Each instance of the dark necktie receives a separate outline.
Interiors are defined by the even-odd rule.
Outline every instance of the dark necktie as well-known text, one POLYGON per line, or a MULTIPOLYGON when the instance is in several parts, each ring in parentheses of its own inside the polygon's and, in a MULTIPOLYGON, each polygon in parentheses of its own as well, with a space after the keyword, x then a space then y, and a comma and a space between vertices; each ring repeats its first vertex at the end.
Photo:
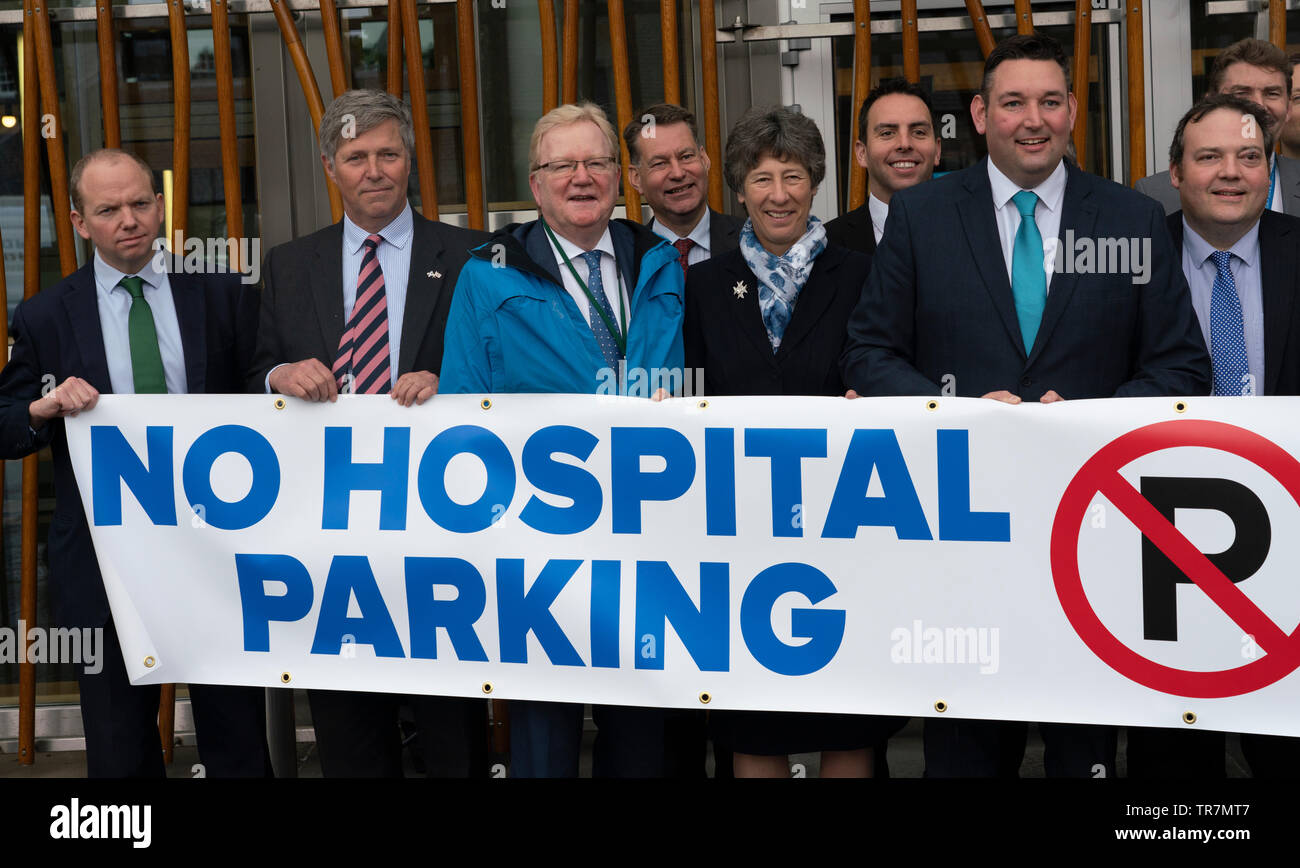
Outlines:
POLYGON ((682 238, 673 243, 678 252, 678 260, 684 276, 688 269, 688 254, 695 244, 693 240, 689 238, 682 238))
POLYGON ((143 293, 144 280, 138 276, 123 277, 119 283, 133 299, 128 316, 128 334, 135 394, 167 393, 164 369, 157 338, 155 323, 150 306, 143 293))
POLYGON ((384 394, 390 391, 390 359, 387 308, 383 277, 376 251, 382 237, 372 233, 363 243, 365 248, 359 273, 357 290, 352 315, 342 336, 333 369, 340 391, 361 394, 384 394))

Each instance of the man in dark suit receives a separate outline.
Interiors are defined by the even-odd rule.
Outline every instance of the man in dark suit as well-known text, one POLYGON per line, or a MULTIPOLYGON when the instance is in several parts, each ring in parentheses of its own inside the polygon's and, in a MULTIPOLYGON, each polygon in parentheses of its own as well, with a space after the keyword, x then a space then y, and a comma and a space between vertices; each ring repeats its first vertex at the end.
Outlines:
MULTIPOLYGON (((1209 361, 1158 204, 1119 185, 1081 171, 1063 160, 1076 112, 1063 49, 1049 37, 1031 33, 1006 39, 987 58, 981 92, 971 101, 975 129, 986 136, 989 157, 973 167, 900 192, 891 199, 890 227, 877 251, 864 294, 849 324, 849 339, 842 363, 850 395, 953 395, 991 398, 1009 403, 1118 396, 1206 394, 1209 387, 1209 361), (1065 246, 1079 238, 1125 238, 1138 253, 1125 272, 1114 266, 1097 273, 1060 265, 1075 254, 1065 246)), ((1024 725, 931 717, 925 731, 927 776, 1015 776, 1023 749, 1024 725)), ((1049 775, 1094 776, 1114 774, 1115 735, 1112 728, 1043 724, 1049 775)))
MULTIPOLYGON (((1216 55, 1210 74, 1208 94, 1230 94, 1253 101, 1266 109, 1271 134, 1275 140, 1281 135, 1291 112, 1292 62, 1282 50, 1268 42, 1246 37, 1216 55)), ((1269 166, 1270 183, 1267 207, 1271 210, 1292 215, 1300 215, 1300 160, 1274 153, 1269 166)), ((1159 201, 1168 215, 1182 208, 1178 190, 1171 183, 1170 172, 1164 171, 1139 180, 1134 188, 1159 201)))
POLYGON ((872 256, 885 228, 890 200, 895 192, 929 180, 941 160, 941 144, 935 133, 932 107, 926 89, 901 77, 882 81, 866 95, 858 116, 858 137, 854 144, 855 160, 867 170, 869 195, 866 203, 828 222, 826 228, 829 244, 848 248, 872 256))
POLYGON ((648 226, 677 249, 684 274, 689 266, 737 248, 743 220, 710 209, 707 202, 710 162, 707 153, 700 143, 694 115, 681 106, 661 103, 641 111, 622 131, 629 155, 629 178, 633 187, 645 198, 654 215, 648 226))
MULTIPOLYGON (((1213 395, 1300 395, 1300 219, 1266 209, 1273 138, 1265 112, 1256 102, 1217 93, 1196 104, 1179 123, 1170 150, 1170 175, 1184 207, 1167 219, 1186 276, 1200 327, 1212 355, 1213 395)), ((1225 778, 1225 737, 1223 732, 1129 727, 1128 734, 1129 777, 1172 778, 1225 778)), ((1242 734, 1242 749, 1255 777, 1294 776, 1300 769, 1300 739, 1242 734)))
MULTIPOLYGON (((445 326, 456 280, 471 248, 489 236, 426 220, 412 211, 406 196, 415 139, 408 107, 383 91, 357 90, 337 97, 322 117, 320 132, 322 162, 343 197, 345 216, 341 222, 270 250, 263 267, 262 311, 249 387, 314 401, 335 400, 340 392, 387 394, 404 406, 419 405, 437 392, 445 326)), ((311 690, 308 697, 325 776, 360 777, 402 776, 401 738, 397 720, 400 702, 408 702, 415 712, 423 758, 431 776, 486 775, 486 704, 477 699, 311 690)))
MULTIPOLYGON (((62 627, 102 628, 102 669, 93 674, 77 667, 89 777, 162 777, 165 773, 157 726, 160 686, 130 686, 68 451, 63 417, 92 410, 101 393, 240 393, 257 315, 255 290, 242 284, 238 274, 190 274, 167 270, 167 259, 153 251, 163 217, 163 201, 148 165, 130 153, 106 149, 87 154, 72 169, 73 227, 95 247, 94 259, 66 279, 19 305, 13 317, 11 358, 0 377, 0 458, 16 459, 50 446, 54 463, 56 504, 47 548, 54 618, 62 627)), ((266 776, 271 772, 265 738, 264 691, 254 688, 190 685, 190 696, 201 760, 209 777, 266 776)))

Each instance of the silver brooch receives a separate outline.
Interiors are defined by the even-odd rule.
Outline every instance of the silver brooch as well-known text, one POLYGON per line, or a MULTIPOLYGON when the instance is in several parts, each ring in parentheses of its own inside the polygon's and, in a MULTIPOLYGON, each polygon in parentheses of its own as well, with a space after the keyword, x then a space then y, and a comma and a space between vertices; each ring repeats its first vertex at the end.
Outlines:
POLYGON ((743 299, 746 295, 748 288, 744 281, 737 281, 737 283, 731 288, 736 298, 743 299))

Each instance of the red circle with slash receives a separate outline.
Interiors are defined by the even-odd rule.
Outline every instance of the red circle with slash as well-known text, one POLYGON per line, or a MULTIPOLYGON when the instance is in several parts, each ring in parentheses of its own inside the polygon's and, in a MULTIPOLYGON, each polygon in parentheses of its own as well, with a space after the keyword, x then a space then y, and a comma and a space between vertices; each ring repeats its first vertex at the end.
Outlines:
POLYGON ((1300 462, 1272 441, 1241 427, 1217 421, 1181 420, 1157 423, 1139 428, 1110 442, 1085 463, 1066 488, 1056 514, 1051 537, 1051 564, 1056 590, 1065 613, 1083 642, 1104 662, 1123 676, 1157 691, 1186 697, 1217 698, 1246 694, 1276 682, 1300 667, 1300 626, 1288 634, 1278 626, 1119 473, 1120 469, 1146 454, 1177 447, 1204 447, 1234 454, 1258 466, 1274 477, 1300 506, 1300 462), (1262 657, 1235 668, 1212 671, 1183 670, 1154 662, 1126 646, 1100 620, 1084 592, 1078 561, 1078 543, 1086 511, 1098 492, 1111 502, 1218 606, 1266 652, 1262 657))

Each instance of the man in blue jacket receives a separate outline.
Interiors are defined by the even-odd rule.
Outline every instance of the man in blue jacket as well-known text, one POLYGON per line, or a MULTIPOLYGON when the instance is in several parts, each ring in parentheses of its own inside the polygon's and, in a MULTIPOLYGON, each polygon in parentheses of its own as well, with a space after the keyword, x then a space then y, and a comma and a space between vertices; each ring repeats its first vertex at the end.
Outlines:
MULTIPOLYGON (((446 329, 441 393, 622 393, 650 397, 681 374, 684 356, 682 339, 683 279, 675 250, 649 229, 625 220, 611 220, 618 189, 618 137, 601 109, 588 103, 560 106, 538 120, 530 141, 530 183, 541 219, 506 227, 474 251, 459 276, 446 329)), ((579 703, 511 702, 511 774, 518 777, 577 776, 584 711, 579 703)), ((597 707, 593 714, 600 731, 595 747, 594 774, 654 778, 671 766, 664 749, 664 709, 597 707)))

